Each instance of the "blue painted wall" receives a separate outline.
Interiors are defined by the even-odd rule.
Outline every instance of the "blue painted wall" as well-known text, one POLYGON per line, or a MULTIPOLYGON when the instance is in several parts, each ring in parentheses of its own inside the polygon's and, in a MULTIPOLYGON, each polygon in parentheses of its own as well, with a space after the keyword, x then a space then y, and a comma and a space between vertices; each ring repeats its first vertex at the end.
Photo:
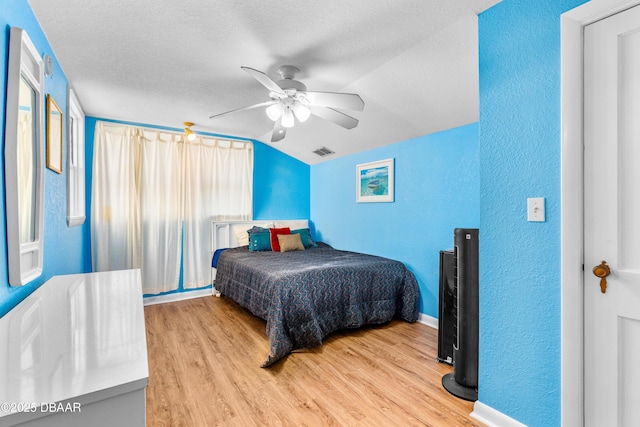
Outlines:
POLYGON ((417 277, 421 290, 420 312, 433 317, 438 317, 438 293, 439 251, 453 248, 453 230, 457 227, 477 228, 479 224, 479 180, 478 123, 469 125, 409 140, 311 166, 311 214, 316 238, 337 248, 384 256, 404 262, 417 277), (395 157, 395 203, 356 203, 355 175, 356 165, 395 157))
POLYGON ((480 108, 480 321, 479 401, 531 427, 560 426, 560 139, 560 14, 581 4, 583 0, 556 0, 528 1, 505 0, 479 16, 480 108), (527 197, 545 197, 547 210, 545 223, 527 223, 526 202, 527 197))
POLYGON ((310 166, 278 151, 268 145, 256 142, 254 148, 253 215, 255 219, 302 219, 310 218, 310 166))
MULTIPOLYGON (((50 93, 65 114, 67 110, 67 92, 68 82, 26 0, 3 0, 0 12, 0 86, 1 90, 0 107, 2 114, 0 122, 1 153, 0 170, 0 187, 2 208, 0 212, 0 256, 3 261, 0 264, 0 317, 4 314, 53 275, 84 272, 88 243, 83 238, 83 226, 67 228, 66 219, 66 154, 67 146, 63 144, 63 173, 59 174, 47 169, 45 173, 44 259, 43 274, 40 278, 22 287, 12 289, 8 283, 6 235, 6 216, 4 175, 5 115, 9 37, 11 26, 21 27, 25 30, 41 55, 48 54, 53 58, 53 76, 45 78, 45 92, 50 93)), ((66 126, 63 130, 63 140, 66 140, 67 131, 66 126)))

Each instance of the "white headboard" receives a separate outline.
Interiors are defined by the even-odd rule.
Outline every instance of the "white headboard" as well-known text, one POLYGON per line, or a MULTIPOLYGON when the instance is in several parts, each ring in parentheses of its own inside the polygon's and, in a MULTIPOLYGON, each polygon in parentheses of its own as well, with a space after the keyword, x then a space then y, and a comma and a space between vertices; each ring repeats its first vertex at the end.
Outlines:
MULTIPOLYGON (((292 229, 309 228, 308 219, 300 219, 296 220, 264 220, 242 221, 211 221, 210 242, 211 258, 217 249, 232 248, 245 245, 248 245, 248 236, 246 231, 254 226, 269 228, 275 227, 278 228, 289 227, 292 229), (240 240, 247 238, 246 243, 240 240)), ((211 279, 211 283, 214 283, 217 270, 212 268, 211 279)), ((214 288, 214 295, 216 293, 214 288)))
POLYGON ((210 246, 212 255, 217 249, 228 248, 232 248, 249 244, 241 240, 248 237, 246 231, 254 226, 268 228, 277 227, 275 228, 289 227, 292 229, 309 228, 309 223, 307 219, 297 219, 295 220, 263 220, 241 221, 211 221, 211 227, 210 246))

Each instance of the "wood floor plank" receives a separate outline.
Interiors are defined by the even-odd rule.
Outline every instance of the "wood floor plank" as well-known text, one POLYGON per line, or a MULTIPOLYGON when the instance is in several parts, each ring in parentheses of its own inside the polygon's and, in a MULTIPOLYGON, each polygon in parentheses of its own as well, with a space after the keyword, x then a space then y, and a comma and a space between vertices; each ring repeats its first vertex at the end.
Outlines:
POLYGON ((451 371, 451 367, 437 362, 437 331, 423 324, 393 321, 386 324, 336 332, 327 337, 321 347, 298 350, 269 368, 259 368, 269 352, 266 323, 226 298, 207 297, 145 307, 150 377, 147 392, 147 426, 387 426, 391 425, 447 427, 458 426, 481 427, 481 423, 469 417, 473 404, 450 395, 441 385, 441 377, 451 371))

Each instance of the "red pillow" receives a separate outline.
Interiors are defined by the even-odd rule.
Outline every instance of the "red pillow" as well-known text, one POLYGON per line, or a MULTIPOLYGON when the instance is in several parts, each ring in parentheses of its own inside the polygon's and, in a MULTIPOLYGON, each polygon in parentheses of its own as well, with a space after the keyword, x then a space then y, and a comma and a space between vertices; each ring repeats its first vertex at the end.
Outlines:
POLYGON ((279 242, 277 236, 277 235, 282 234, 287 235, 291 234, 289 226, 285 228, 269 228, 270 234, 271 246, 271 250, 274 251, 279 252, 280 250, 279 242))

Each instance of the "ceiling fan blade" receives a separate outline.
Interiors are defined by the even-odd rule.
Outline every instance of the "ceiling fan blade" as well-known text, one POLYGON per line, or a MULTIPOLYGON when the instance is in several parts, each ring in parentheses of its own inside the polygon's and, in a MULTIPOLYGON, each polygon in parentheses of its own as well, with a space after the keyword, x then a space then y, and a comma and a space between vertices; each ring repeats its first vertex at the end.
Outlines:
POLYGON ((347 129, 355 128, 358 124, 358 120, 352 117, 331 108, 325 107, 319 107, 311 106, 310 110, 312 114, 324 119, 332 122, 347 129))
POLYGON ((283 139, 286 135, 286 129, 282 124, 281 122, 282 118, 281 117, 275 122, 273 130, 271 142, 277 142, 283 139))
POLYGON ((269 106, 278 102, 280 101, 274 100, 269 100, 271 101, 267 101, 249 106, 239 108, 215 115, 213 115, 209 117, 210 119, 217 118, 233 113, 241 111, 254 109, 257 108, 269 106))
POLYGON ((270 91, 282 96, 283 97, 287 96, 283 89, 275 83, 272 79, 262 72, 249 67, 242 66, 241 68, 257 80, 263 85, 270 91))
POLYGON ((347 93, 325 92, 306 91, 305 93, 307 98, 311 105, 318 106, 358 111, 362 111, 364 108, 364 103, 360 96, 356 94, 347 93))

